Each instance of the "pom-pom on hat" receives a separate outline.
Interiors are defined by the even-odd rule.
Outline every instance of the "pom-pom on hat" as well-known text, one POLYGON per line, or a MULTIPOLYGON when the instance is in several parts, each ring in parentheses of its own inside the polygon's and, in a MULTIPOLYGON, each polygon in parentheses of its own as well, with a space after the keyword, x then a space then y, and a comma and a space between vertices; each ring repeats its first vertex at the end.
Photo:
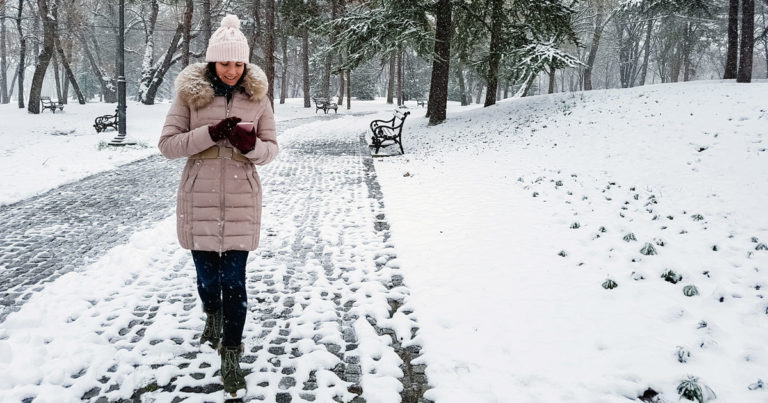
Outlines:
POLYGON ((234 15, 227 15, 222 19, 220 27, 215 31, 211 37, 207 48, 205 62, 223 62, 230 61, 247 63, 249 60, 249 48, 247 40, 245 36, 240 30, 240 21, 238 17, 234 15))

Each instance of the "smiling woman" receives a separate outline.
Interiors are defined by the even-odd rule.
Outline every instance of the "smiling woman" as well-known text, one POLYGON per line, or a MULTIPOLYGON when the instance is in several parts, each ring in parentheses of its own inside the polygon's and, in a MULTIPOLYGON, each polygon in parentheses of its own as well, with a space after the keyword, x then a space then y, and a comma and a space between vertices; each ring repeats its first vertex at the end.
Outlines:
POLYGON ((246 392, 246 382, 238 361, 244 347, 241 343, 247 312, 245 276, 248 253, 258 247, 261 222, 261 181, 255 166, 268 164, 278 153, 273 112, 270 103, 265 97, 268 85, 265 73, 257 66, 248 63, 249 49, 246 38, 239 29, 240 23, 236 16, 228 15, 222 21, 221 26, 210 38, 204 63, 191 64, 181 72, 176 80, 177 97, 169 111, 158 146, 166 158, 188 158, 178 190, 177 231, 181 247, 191 250, 197 273, 197 287, 207 319, 199 343, 218 349, 221 356, 221 373, 224 385, 225 399, 242 398, 246 392))
POLYGON ((241 62, 232 62, 226 61, 224 62, 215 62, 215 72, 217 76, 221 81, 230 86, 235 86, 238 82, 242 76, 245 69, 245 64, 241 62))

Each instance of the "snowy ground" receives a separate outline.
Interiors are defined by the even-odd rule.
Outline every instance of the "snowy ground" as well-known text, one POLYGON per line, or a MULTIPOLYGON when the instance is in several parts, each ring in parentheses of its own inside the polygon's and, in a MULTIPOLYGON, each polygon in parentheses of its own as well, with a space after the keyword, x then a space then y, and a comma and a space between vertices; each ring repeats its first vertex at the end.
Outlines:
MULTIPOLYGON (((768 106, 765 102, 768 83, 740 84, 712 81, 535 97, 508 101, 480 110, 452 105, 447 123, 429 128, 419 108, 407 119, 404 140, 407 155, 377 159, 375 165, 397 258, 385 264, 400 271, 410 292, 408 305, 419 328, 413 343, 423 347, 415 364, 424 364, 431 388, 424 396, 438 402, 617 402, 635 400, 649 388, 661 394, 659 401, 677 402, 676 386, 686 377, 695 376, 723 402, 768 402, 768 308, 766 298, 768 262, 768 176, 768 106), (661 278, 668 269, 683 277, 676 284, 661 278), (693 284, 699 295, 688 297, 682 289, 693 284), (619 286, 609 290, 601 285, 610 278, 619 286)), ((0 130, 2 190, 0 203, 10 203, 83 176, 156 153, 154 146, 167 105, 131 106, 138 118, 130 134, 148 147, 99 151, 98 144, 114 135, 94 135, 91 116, 109 112, 111 105, 68 106, 63 115, 33 117, 6 106, 0 108, 4 125, 0 130)), ((63 306, 42 313, 59 321, 57 326, 12 315, 0 327, 0 338, 19 342, 0 344, 0 366, 9 365, 19 345, 34 352, 31 380, 37 377, 49 344, 73 346, 61 329, 71 312, 63 306)), ((159 264, 145 257, 158 254, 161 262, 188 266, 173 249, 172 221, 150 230, 159 242, 150 246, 136 239, 112 252, 82 273, 116 266, 123 277, 156 275, 142 268, 159 264)), ((358 137, 373 117, 388 118, 390 111, 370 116, 348 116, 341 120, 310 124, 281 135, 280 142, 314 141, 320 143, 358 137)), ((283 249, 298 225, 290 214, 266 207, 264 216, 275 221, 275 250, 283 249)), ((74 279, 65 275, 30 300, 38 308, 71 302, 62 290, 74 279)), ((382 363, 384 372, 376 384, 377 396, 364 395, 370 401, 398 401, 397 387, 386 378, 399 376, 391 363, 382 363)), ((313 242, 331 242, 346 231, 332 219, 322 221, 313 242)), ((364 233, 350 235, 364 261, 378 259, 364 233)), ((66 374, 78 370, 64 356, 59 377, 45 378, 49 385, 67 379, 66 374)), ((312 115, 298 105, 289 104, 278 120, 312 115)), ((328 180, 337 181, 357 170, 333 165, 328 180)), ((312 315, 323 313, 322 297, 308 295, 307 304, 318 304, 312 315)), ((183 312, 183 303, 164 307, 160 317, 183 312)), ((123 286, 119 279, 105 284, 102 293, 116 292, 123 286)), ((0 384, 0 392, 29 386, 6 381, 0 384)), ((329 207, 353 201, 328 197, 321 203, 329 207)), ((371 342, 382 341, 360 327, 357 335, 371 342)), ((370 103, 365 111, 388 111, 386 104, 370 103)), ((107 309, 95 312, 93 323, 110 316, 107 309)), ((184 329, 154 338, 184 336, 190 330, 184 329)), ((139 360, 146 346, 131 351, 129 358, 139 360)), ((373 357, 382 346, 360 347, 373 357)), ((286 323, 299 326, 302 309, 286 323)), ((342 258, 349 259, 343 243, 336 245, 342 258)), ((190 328, 202 327, 199 317, 193 316, 190 328)), ((279 280, 286 268, 275 268, 279 280)), ((308 187, 287 187, 305 193, 308 187)), ((332 366, 319 360, 314 367, 332 366)))

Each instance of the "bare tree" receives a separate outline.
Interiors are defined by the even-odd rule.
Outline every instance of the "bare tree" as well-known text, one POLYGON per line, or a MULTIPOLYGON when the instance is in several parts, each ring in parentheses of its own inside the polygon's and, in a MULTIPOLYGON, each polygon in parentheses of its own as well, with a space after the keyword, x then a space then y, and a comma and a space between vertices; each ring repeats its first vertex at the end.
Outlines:
POLYGON ((54 51, 54 44, 55 26, 57 10, 55 3, 49 4, 47 0, 37 0, 40 17, 43 21, 43 47, 39 56, 37 65, 34 71, 30 90, 29 101, 27 108, 28 112, 35 114, 40 114, 40 97, 44 78, 49 64, 54 51))
POLYGON ((436 18, 436 29, 431 82, 428 105, 429 125, 435 125, 441 123, 446 119, 447 95, 449 76, 449 67, 452 26, 452 8, 450 0, 438 0, 435 10, 436 18))
POLYGON ((203 0, 202 22, 203 28, 202 27, 203 39, 203 48, 206 49, 209 41, 212 34, 211 11, 211 0, 203 0))
POLYGON ((309 61, 309 32, 308 28, 305 24, 301 29, 302 33, 302 80, 303 88, 304 108, 311 108, 310 91, 309 61))
POLYGON ((742 0, 742 27, 739 51, 739 62, 737 76, 737 82, 743 83, 747 83, 751 82, 754 41, 754 21, 755 9, 754 0, 742 0))
POLYGON ((21 21, 22 21, 23 4, 24 0, 19 0, 19 5, 18 5, 16 22, 18 35, 20 42, 19 50, 18 79, 18 106, 20 109, 25 107, 24 88, 24 74, 26 66, 25 67, 26 45, 26 39, 23 33, 21 21))
POLYGON ((730 0, 729 3, 728 24, 727 47, 727 55, 724 75, 723 79, 731 79, 736 78, 738 65, 738 24, 739 0, 730 0))
POLYGON ((275 0, 266 0, 266 42, 264 52, 265 50, 265 71, 269 85, 267 94, 273 109, 274 107, 274 97, 275 61, 274 57, 275 49, 275 0))
POLYGON ((181 60, 182 64, 182 68, 187 67, 190 62, 190 55, 191 29, 194 6, 193 0, 186 0, 185 4, 186 4, 183 21, 182 52, 182 56, 181 60))
POLYGON ((395 81, 396 59, 395 53, 389 56, 389 76, 387 90, 387 101, 386 99, 387 104, 393 104, 395 81))
POLYGON ((7 80, 7 76, 6 69, 7 71, 6 42, 6 27, 5 23, 6 11, 6 7, 5 0, 0 0, 0 103, 5 104, 9 103, 7 80))

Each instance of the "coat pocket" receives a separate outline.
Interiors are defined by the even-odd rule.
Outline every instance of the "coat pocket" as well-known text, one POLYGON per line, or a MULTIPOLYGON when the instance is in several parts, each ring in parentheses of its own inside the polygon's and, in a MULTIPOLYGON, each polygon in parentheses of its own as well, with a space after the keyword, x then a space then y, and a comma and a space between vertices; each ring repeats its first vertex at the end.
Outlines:
POLYGON ((203 165, 203 161, 198 159, 191 166, 189 169, 189 172, 185 179, 183 189, 185 193, 190 193, 193 187, 195 181, 203 165))
POLYGON ((260 193, 260 182, 258 176, 258 172, 257 174, 256 170, 252 167, 247 168, 246 176, 249 182, 251 188, 251 192, 255 194, 260 193))

